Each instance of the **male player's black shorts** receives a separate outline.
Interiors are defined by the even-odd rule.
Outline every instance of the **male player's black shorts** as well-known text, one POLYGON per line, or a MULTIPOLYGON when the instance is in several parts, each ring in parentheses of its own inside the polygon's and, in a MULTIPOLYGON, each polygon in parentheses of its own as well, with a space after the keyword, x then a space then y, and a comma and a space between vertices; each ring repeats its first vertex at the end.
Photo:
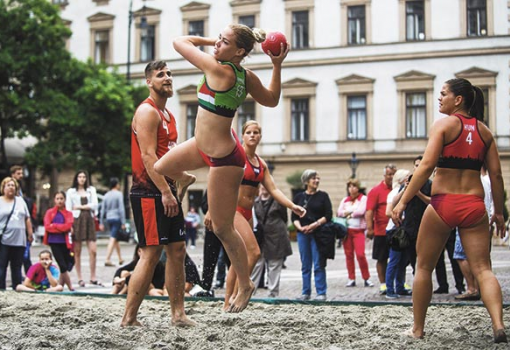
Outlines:
POLYGON ((185 223, 181 205, 179 204, 179 215, 172 217, 165 216, 162 201, 160 196, 154 197, 142 197, 130 196, 131 205, 135 223, 139 245, 142 247, 147 246, 166 245, 170 243, 185 241, 186 232, 185 229, 185 223))

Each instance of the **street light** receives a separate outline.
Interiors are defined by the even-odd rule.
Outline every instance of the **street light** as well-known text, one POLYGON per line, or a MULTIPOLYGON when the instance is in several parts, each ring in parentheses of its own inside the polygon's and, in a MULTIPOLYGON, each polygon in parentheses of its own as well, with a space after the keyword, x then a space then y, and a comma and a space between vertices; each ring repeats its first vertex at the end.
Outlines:
MULTIPOLYGON (((133 18, 133 13, 132 9, 133 5, 133 0, 130 0, 129 10, 128 15, 128 36, 127 51, 126 78, 129 83, 131 77, 130 74, 131 58, 130 60, 131 54, 131 30, 133 18)), ((145 8, 146 10, 145 1, 147 0, 144 0, 143 13, 140 23, 140 27, 142 31, 146 31, 148 26, 147 19, 145 15, 145 8)), ((142 36, 143 34, 145 32, 142 32, 142 36)))
POLYGON ((352 179, 356 178, 356 170, 359 164, 359 160, 356 158, 356 154, 357 153, 353 152, 351 158, 349 162, 350 167, 352 172, 351 177, 352 179))

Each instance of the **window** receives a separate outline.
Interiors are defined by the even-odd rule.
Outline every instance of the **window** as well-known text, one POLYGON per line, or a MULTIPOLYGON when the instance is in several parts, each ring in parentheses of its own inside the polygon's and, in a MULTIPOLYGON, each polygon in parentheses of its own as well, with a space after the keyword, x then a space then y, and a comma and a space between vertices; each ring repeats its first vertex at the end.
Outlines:
POLYGON ((348 6, 348 45, 364 44, 366 43, 365 26, 365 5, 361 6, 348 6))
POLYGON ((110 57, 109 48, 109 30, 99 30, 95 32, 95 37, 94 41, 95 45, 94 56, 94 61, 96 64, 103 63, 109 63, 109 55, 110 57))
POLYGON ((186 139, 190 139, 190 138, 194 137, 195 131, 195 125, 198 108, 198 104, 188 104, 186 107, 186 139))
POLYGON ((298 11, 292 13, 292 48, 300 49, 301 48, 308 48, 309 32, 308 15, 308 11, 298 11))
POLYGON ((486 0, 467 0, 467 36, 483 36, 487 35, 487 5, 486 0))
POLYGON ((425 39, 425 14, 424 1, 406 1, 406 41, 416 41, 425 39))
POLYGON ((291 99, 291 141, 309 141, 309 99, 291 99))
POLYGON ((414 93, 406 93, 406 138, 422 138, 426 137, 427 128, 426 105, 426 92, 418 92, 414 93))
POLYGON ((53 5, 54 4, 61 5, 66 5, 68 4, 68 0, 52 0, 53 5))
POLYGON ((367 132, 366 128, 367 122, 367 99, 365 95, 362 96, 348 96, 347 99, 347 130, 348 128, 347 138, 352 140, 357 139, 367 139, 367 132))
MULTIPOLYGON (((210 13, 209 12, 211 5, 193 1, 185 5, 180 7, 182 13, 183 23, 183 28, 182 32, 188 35, 196 35, 206 37, 210 36, 208 32, 210 13)), ((206 51, 206 48, 200 47, 201 51, 206 51)), ((218 35, 215 32, 213 36, 218 35)))
POLYGON ((155 59, 155 25, 149 25, 145 24, 146 28, 141 28, 140 61, 145 62, 151 61, 155 59))
POLYGON ((239 18, 238 23, 241 24, 245 25, 251 28, 254 28, 255 26, 255 15, 246 15, 242 16, 239 16, 239 18))
POLYGON ((99 63, 110 64, 112 63, 113 51, 113 27, 115 16, 99 12, 87 18, 90 26, 90 56, 94 63, 99 64, 99 63))
POLYGON ((188 35, 204 36, 204 21, 200 20, 198 21, 189 21, 188 26, 188 35))
POLYGON ((242 135, 242 128, 245 122, 249 120, 255 120, 255 103, 252 101, 246 101, 241 105, 240 105, 237 111, 237 133, 239 136, 242 135))

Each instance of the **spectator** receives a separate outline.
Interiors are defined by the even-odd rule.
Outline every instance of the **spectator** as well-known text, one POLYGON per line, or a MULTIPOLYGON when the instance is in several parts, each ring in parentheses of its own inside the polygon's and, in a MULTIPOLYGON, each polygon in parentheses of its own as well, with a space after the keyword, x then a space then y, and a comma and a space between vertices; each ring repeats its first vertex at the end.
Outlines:
POLYGON ((349 195, 341 201, 337 213, 338 217, 347 218, 348 233, 343 243, 344 251, 346 258, 346 264, 348 272, 348 281, 345 287, 353 287, 356 285, 355 276, 355 266, 354 257, 355 253, 360 268, 365 287, 373 287, 374 285, 370 280, 370 274, 367 260, 365 254, 365 237, 366 223, 365 218, 367 197, 360 192, 360 182, 356 179, 350 179, 347 183, 349 195))
POLYGON ((110 179, 110 190, 105 195, 102 204, 100 218, 100 230, 105 231, 105 219, 110 231, 110 239, 108 245, 105 266, 115 266, 110 259, 114 249, 116 250, 119 261, 119 265, 123 265, 124 261, 121 256, 121 251, 118 236, 121 229, 125 230, 126 219, 123 194, 120 190, 119 178, 114 177, 110 179))
POLYGON ((66 202, 65 192, 59 191, 54 195, 55 206, 47 210, 44 219, 45 234, 42 242, 50 246, 60 270, 59 284, 63 286, 67 286, 70 291, 74 291, 70 277, 70 273, 74 264, 74 243, 72 237, 72 229, 74 220, 73 213, 65 209, 65 200, 66 202))
POLYGON ((72 211, 74 219, 73 230, 75 244, 74 247, 76 271, 79 279, 78 283, 80 287, 85 287, 85 283, 82 276, 81 259, 82 242, 86 242, 89 254, 90 274, 90 283, 94 285, 102 285, 96 278, 96 264, 97 250, 95 220, 95 212, 98 207, 98 200, 96 190, 91 184, 90 177, 86 171, 80 170, 74 175, 72 186, 66 193, 66 209, 72 211))
MULTIPOLYGON (((286 257, 292 254, 292 250, 287 230, 287 221, 288 219, 287 208, 280 203, 276 202, 264 186, 260 186, 259 191, 259 197, 255 200, 254 207, 259 226, 263 228, 263 240, 261 249, 262 259, 265 259, 267 264, 267 277, 268 297, 273 298, 278 296, 279 292, 280 278, 284 260, 286 257)), ((257 281, 254 281, 256 286, 258 285, 257 281)))
MULTIPOLYGON (((15 179, 18 183, 19 187, 19 196, 24 199, 26 203, 31 216, 32 230, 34 233, 36 226, 35 227, 36 219, 36 210, 34 202, 23 190, 23 167, 19 165, 13 165, 10 169, 11 177, 15 179)), ((24 252, 23 259, 23 263, 25 274, 29 271, 28 270, 32 264, 30 257, 31 242, 27 240, 27 244, 24 252)))
POLYGON ((396 171, 396 166, 392 164, 385 165, 383 174, 384 178, 379 185, 375 186, 368 194, 367 203, 367 210, 365 216, 367 227, 367 237, 374 240, 373 245, 372 258, 377 261, 376 265, 378 277, 380 284, 380 294, 386 294, 386 288, 385 278, 388 258, 389 256, 389 247, 386 240, 386 229, 389 219, 386 215, 387 197, 392 188, 393 177, 396 171))
MULTIPOLYGON (((400 297, 400 295, 411 295, 411 291, 405 288, 405 271, 408 261, 406 251, 398 251, 390 247, 389 250, 389 260, 385 275, 387 289, 386 294, 386 299, 395 299, 400 297)), ((393 202, 395 198, 403 193, 404 189, 402 186, 406 183, 410 173, 408 170, 400 169, 396 171, 393 180, 392 191, 388 194, 387 201, 386 215, 391 218, 393 207, 393 202)), ((386 228, 387 236, 395 226, 392 220, 389 220, 386 228)))
POLYGON ((26 291, 36 291, 59 292, 63 291, 63 287, 58 282, 60 273, 57 267, 52 262, 52 257, 51 252, 47 250, 44 250, 39 253, 39 262, 31 266, 23 283, 17 285, 16 290, 17 292, 26 291))
POLYGON ((194 206, 190 206, 189 210, 186 217, 185 216, 186 230, 186 247, 188 244, 189 240, 191 240, 191 244, 190 249, 195 249, 196 247, 196 242, 197 230, 200 224, 200 217, 198 213, 197 214, 196 209, 194 206))
POLYGON ((6 274, 8 265, 10 264, 11 276, 13 288, 22 283, 22 274, 21 270, 23 261, 23 255, 27 245, 27 241, 33 242, 33 232, 29 212, 26 203, 17 195, 19 192, 19 185, 17 181, 11 177, 5 177, 0 184, 0 263, 0 290, 6 290, 6 274))
POLYGON ((320 227, 331 220, 332 216, 332 206, 329 196, 326 192, 318 190, 320 182, 320 177, 316 170, 308 169, 303 172, 301 178, 302 182, 305 186, 305 191, 297 194, 294 199, 294 203, 301 206, 307 210, 306 215, 300 218, 294 212, 292 215, 293 222, 298 231, 297 237, 302 266, 301 270, 302 274, 302 296, 298 299, 305 300, 309 300, 311 293, 311 277, 313 268, 317 296, 314 300, 325 301, 327 298, 327 289, 326 270, 324 262, 319 253, 319 248, 314 235, 315 231, 320 229, 320 227))

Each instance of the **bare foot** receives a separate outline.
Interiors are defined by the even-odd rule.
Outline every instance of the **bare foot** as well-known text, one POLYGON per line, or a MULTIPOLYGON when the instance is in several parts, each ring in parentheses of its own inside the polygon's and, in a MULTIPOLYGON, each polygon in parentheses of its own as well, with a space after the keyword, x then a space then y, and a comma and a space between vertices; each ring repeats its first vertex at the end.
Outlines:
POLYGON ((182 202, 183 199, 189 186, 191 186, 196 181, 196 177, 194 175, 190 174, 185 174, 185 178, 179 181, 178 184, 177 193, 179 202, 182 202))
POLYGON ((231 295, 225 295, 225 298, 223 307, 223 311, 225 312, 229 312, 229 309, 231 305, 232 305, 235 300, 235 298, 233 294, 231 295))
POLYGON ((494 343, 508 343, 507 336, 504 329, 499 329, 494 332, 494 343))
POLYGON ((425 332, 421 332, 414 331, 414 327, 411 328, 403 332, 403 336, 404 335, 411 338, 418 339, 423 339, 425 334, 425 332))
POLYGON ((130 322, 123 320, 122 320, 120 325, 122 328, 127 327, 140 327, 144 326, 137 320, 133 320, 135 321, 130 322))
POLYGON ((172 326, 179 327, 193 327, 197 325, 198 324, 194 321, 190 319, 185 315, 184 315, 177 319, 172 319, 171 322, 172 326))
POLYGON ((245 309, 248 304, 251 297, 255 289, 255 285, 250 281, 249 287, 247 289, 243 289, 239 287, 237 295, 234 301, 231 305, 227 311, 228 312, 233 313, 237 313, 241 312, 245 309))

